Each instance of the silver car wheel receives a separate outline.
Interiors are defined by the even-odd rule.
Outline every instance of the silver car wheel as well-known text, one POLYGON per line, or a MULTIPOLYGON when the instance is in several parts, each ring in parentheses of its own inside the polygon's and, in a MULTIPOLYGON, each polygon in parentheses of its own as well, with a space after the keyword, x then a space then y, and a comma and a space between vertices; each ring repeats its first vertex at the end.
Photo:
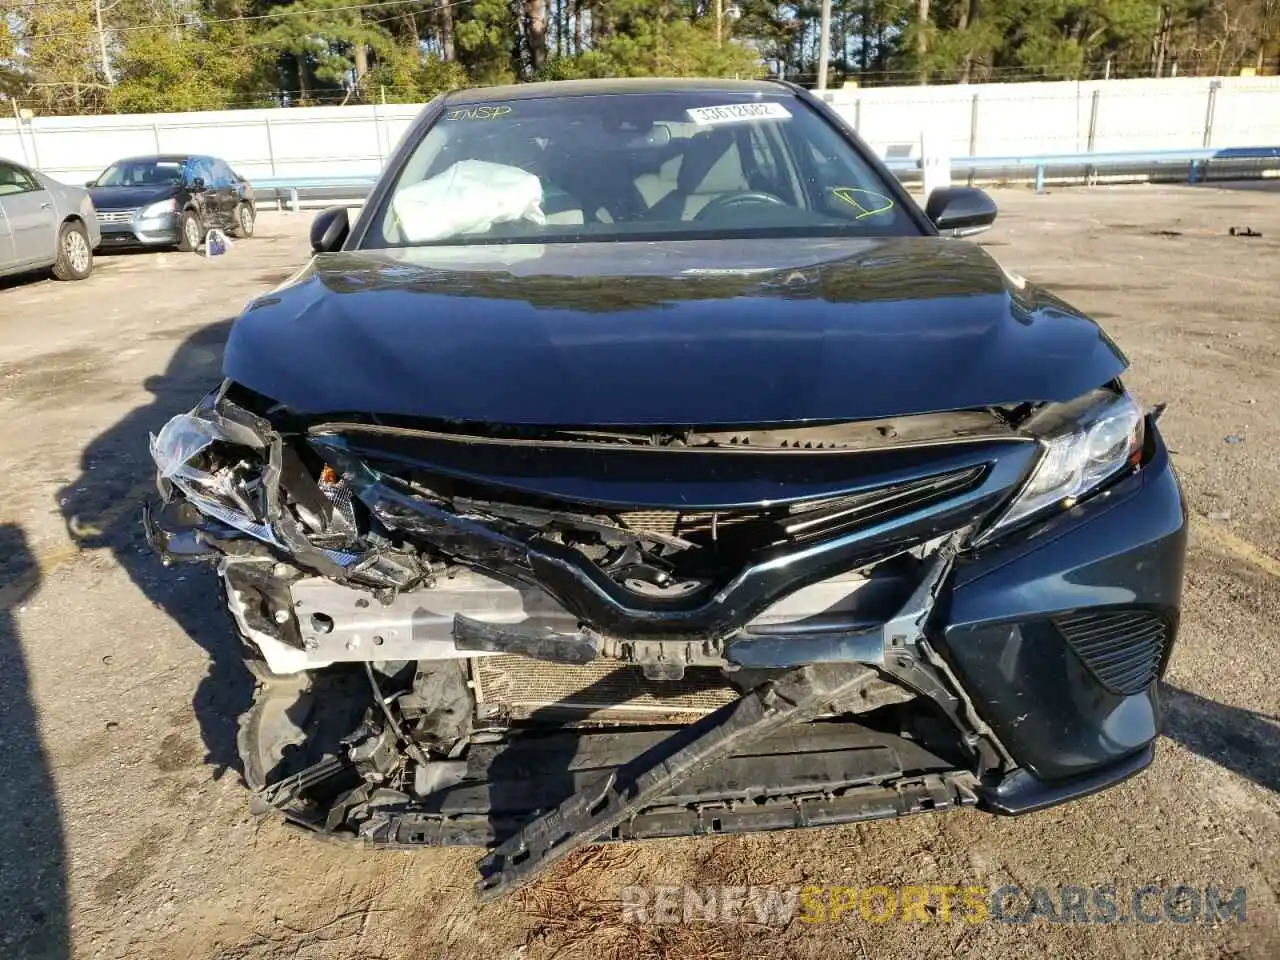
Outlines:
POLYGON ((248 236, 252 234, 254 226, 254 214, 248 203, 242 203, 238 209, 238 218, 240 230, 243 236, 248 236))
POLYGON ((186 242, 193 249, 199 246, 201 239, 201 231, 199 221, 193 216, 184 219, 183 226, 186 242))
POLYGON ((91 253, 86 239, 82 232, 76 229, 66 230, 63 239, 63 247, 68 262, 77 273, 84 273, 89 270, 91 261, 91 253))

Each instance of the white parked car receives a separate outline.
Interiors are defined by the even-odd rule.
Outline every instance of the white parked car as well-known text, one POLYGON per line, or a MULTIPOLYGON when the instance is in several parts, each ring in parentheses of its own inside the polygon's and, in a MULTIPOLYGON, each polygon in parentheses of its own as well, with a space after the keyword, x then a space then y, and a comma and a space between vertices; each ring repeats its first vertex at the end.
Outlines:
POLYGON ((86 278, 92 271, 94 249, 100 244, 101 236, 92 201, 87 190, 63 184, 39 172, 0 158, 0 276, 50 268, 58 280, 77 280, 86 278))

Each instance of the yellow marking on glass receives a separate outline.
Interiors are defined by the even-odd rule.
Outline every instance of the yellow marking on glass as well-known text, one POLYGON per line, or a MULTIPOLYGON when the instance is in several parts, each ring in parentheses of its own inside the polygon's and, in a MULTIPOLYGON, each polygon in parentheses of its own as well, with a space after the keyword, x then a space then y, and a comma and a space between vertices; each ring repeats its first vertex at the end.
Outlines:
POLYGON ((837 198, 854 208, 857 212, 856 220, 888 212, 894 208, 895 204, 893 199, 885 195, 868 189, 848 187, 832 187, 832 192, 837 198), (862 199, 855 199, 855 195, 862 199))
POLYGON ((445 117, 446 121, 471 120, 487 120, 498 119, 512 113, 512 107, 503 105, 478 105, 470 107, 453 109, 447 112, 445 117))

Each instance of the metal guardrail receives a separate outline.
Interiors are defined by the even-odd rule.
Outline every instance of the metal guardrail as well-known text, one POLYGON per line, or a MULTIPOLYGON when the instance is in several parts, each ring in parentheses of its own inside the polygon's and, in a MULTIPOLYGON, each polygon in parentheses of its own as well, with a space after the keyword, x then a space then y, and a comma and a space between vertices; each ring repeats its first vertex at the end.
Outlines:
MULTIPOLYGON (((1280 169, 1280 146, 1250 147, 1124 152, 1107 152, 976 157, 955 157, 949 159, 952 175, 996 175, 1005 171, 1034 169, 1036 192, 1043 192, 1046 173, 1050 168, 1082 169, 1088 175, 1100 170, 1187 165, 1187 182, 1192 184, 1204 180, 1210 162, 1249 161, 1263 164, 1265 169, 1280 169)), ((333 191, 352 188, 351 198, 363 198, 377 178, 371 176, 319 176, 250 178, 255 190, 287 192, 290 210, 300 210, 300 193, 309 190, 333 191)), ((885 158, 884 165, 897 174, 922 170, 922 160, 918 157, 885 158)))
POLYGON ((289 201, 289 208, 296 213, 300 208, 300 192, 306 190, 317 190, 330 191, 353 188, 350 198, 363 198, 376 180, 376 175, 361 176, 319 176, 248 178, 255 191, 275 191, 278 200, 280 192, 288 193, 289 201))
MULTIPOLYGON (((1120 152, 1106 152, 949 158, 952 174, 991 174, 1004 171, 1035 169, 1035 191, 1043 193, 1046 171, 1053 167, 1083 170, 1090 173, 1106 169, 1187 165, 1187 183, 1193 184, 1205 179, 1208 163, 1215 161, 1276 161, 1274 168, 1280 170, 1280 147, 1256 147, 1214 148, 1120 152)), ((887 159, 885 164, 896 173, 921 170, 922 162, 919 157, 887 159)))

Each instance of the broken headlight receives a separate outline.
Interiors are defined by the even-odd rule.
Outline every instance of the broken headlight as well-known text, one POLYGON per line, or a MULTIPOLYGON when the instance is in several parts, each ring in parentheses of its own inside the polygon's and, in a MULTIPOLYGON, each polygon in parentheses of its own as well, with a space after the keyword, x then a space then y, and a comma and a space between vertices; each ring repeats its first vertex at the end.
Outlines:
POLYGON ((280 545, 265 517, 262 486, 263 451, 248 443, 244 428, 223 422, 213 416, 207 416, 203 406, 190 413, 178 415, 167 422, 160 432, 150 436, 150 451, 157 466, 162 489, 167 483, 177 488, 201 513, 270 544, 280 545))
POLYGON ((1044 452, 1030 477, 1003 513, 981 539, 987 540, 997 533, 1051 508, 1068 508, 1121 472, 1137 466, 1142 456, 1145 419, 1142 410, 1129 394, 1104 389, 1095 391, 1067 404, 1051 405, 1034 418, 1026 427, 1040 434, 1044 452))

